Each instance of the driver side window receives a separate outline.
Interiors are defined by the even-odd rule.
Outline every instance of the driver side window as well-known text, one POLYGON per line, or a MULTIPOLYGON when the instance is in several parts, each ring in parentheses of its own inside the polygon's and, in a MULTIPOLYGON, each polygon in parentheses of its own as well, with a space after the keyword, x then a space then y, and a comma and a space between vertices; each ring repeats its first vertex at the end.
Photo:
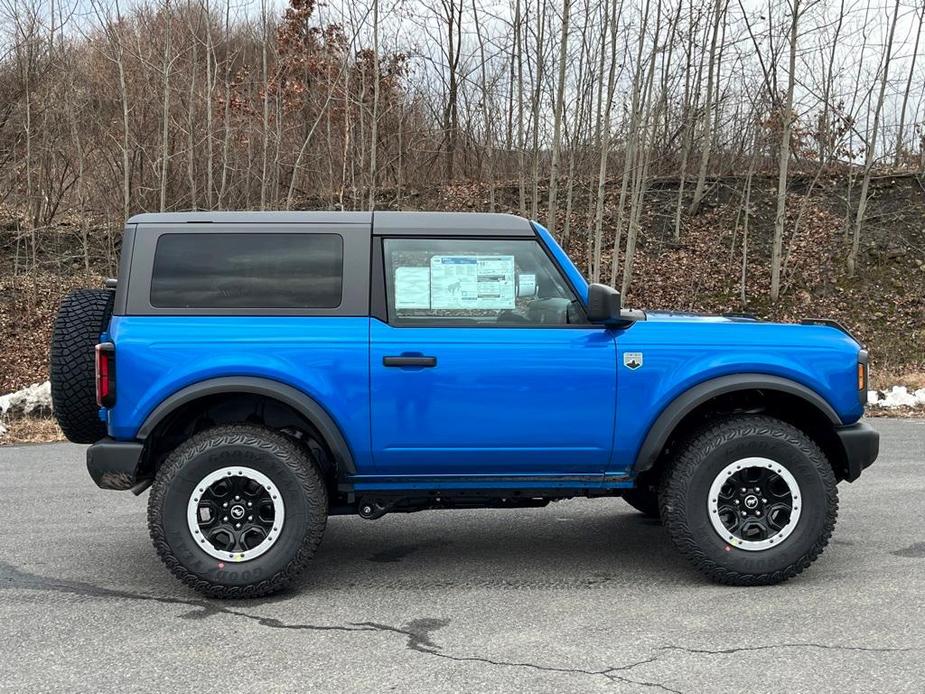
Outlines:
POLYGON ((383 241, 386 277, 389 323, 403 326, 482 326, 505 327, 550 326, 587 323, 584 310, 556 266, 534 239, 452 239, 394 238, 383 241))

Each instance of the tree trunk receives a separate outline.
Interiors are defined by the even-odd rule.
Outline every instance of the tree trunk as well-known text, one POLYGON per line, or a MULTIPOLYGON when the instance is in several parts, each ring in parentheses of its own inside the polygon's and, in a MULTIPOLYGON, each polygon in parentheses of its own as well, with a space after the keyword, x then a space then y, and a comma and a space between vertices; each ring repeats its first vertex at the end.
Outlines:
POLYGON ((562 124, 562 113, 564 106, 566 69, 570 7, 571 0, 563 0, 563 15, 560 42, 558 73, 558 83, 554 111, 554 126, 550 169, 548 203, 547 225, 550 232, 555 234, 557 223, 557 200, 562 124))
MULTIPOLYGON (((622 0, 610 0, 612 3, 609 24, 610 38, 610 60, 608 74, 607 96, 602 115, 599 96, 597 126, 600 151, 594 224, 594 237, 592 261, 592 282, 599 282, 602 274, 603 209, 606 193, 605 189, 611 133, 611 123, 610 118, 616 86, 618 58, 617 53, 617 40, 619 32, 619 21, 622 15, 622 0)), ((605 17, 607 7, 605 3, 605 17)))
POLYGON ((865 159, 862 182, 854 225, 851 249, 847 258, 847 266, 850 277, 855 275, 862 228, 865 218, 871 172, 876 159, 876 144, 887 83, 892 54, 893 40, 899 12, 900 1, 896 0, 890 26, 888 39, 886 43, 883 67, 879 93, 875 108, 872 128, 868 131, 865 146, 865 159))
POLYGON ((633 79, 630 118, 630 124, 627 134, 627 143, 624 158, 624 164, 616 218, 610 281, 610 286, 616 286, 617 279, 619 272, 619 257, 626 201, 630 188, 629 184, 630 176, 633 172, 639 143, 638 133, 642 107, 643 93, 643 66, 642 59, 646 32, 648 25, 650 5, 649 0, 645 0, 641 27, 639 31, 639 44, 635 63, 636 67, 633 79))
POLYGON ((514 50, 516 54, 517 70, 517 98, 518 102, 517 109, 518 113, 517 120, 518 182, 519 198, 518 202, 519 212, 522 217, 526 214, 525 185, 526 181, 524 115, 523 51, 523 18, 521 14, 521 0, 516 0, 514 25, 515 37, 514 50))
POLYGON ((896 142, 894 160, 894 165, 898 168, 901 164, 904 133, 905 117, 910 92, 913 79, 916 60, 923 27, 923 19, 925 19, 925 3, 919 9, 918 25, 912 55, 910 61, 909 72, 900 110, 900 118, 897 130, 896 142))
POLYGON ((268 41, 267 0, 261 0, 261 12, 262 34, 263 39, 261 43, 261 72, 263 92, 261 165, 260 194, 260 210, 265 210, 267 203, 267 183, 269 151, 269 136, 270 104, 268 64, 268 41))
POLYGON ((166 192, 169 161, 169 120, 170 98, 170 72, 172 61, 170 54, 171 48, 171 27, 170 0, 165 0, 164 11, 165 35, 165 42, 162 67, 163 73, 162 127, 161 142, 160 189, 159 208, 163 213, 166 208, 166 192))
POLYGON ((700 135, 701 143, 701 155, 697 181, 689 213, 693 215, 698 212, 705 192, 705 181, 711 152, 712 136, 713 95, 715 74, 719 72, 716 63, 716 53, 720 24, 724 14, 725 0, 716 0, 714 11, 714 18, 708 62, 708 71, 706 91, 706 99, 703 118, 703 124, 700 135))
POLYGON ((487 165, 486 177, 489 185, 489 212, 495 212, 495 186, 493 162, 494 158, 494 145, 493 128, 490 116, 489 103, 489 92, 486 67, 485 42, 483 38, 476 0, 472 1, 473 16, 480 56, 481 102, 482 117, 485 131, 485 158, 487 165))
POLYGON ((770 298, 774 302, 778 301, 780 290, 781 260, 784 228, 786 220, 786 203, 791 134, 793 119, 793 102, 795 79, 799 19, 800 13, 800 0, 793 0, 789 41, 790 48, 786 97, 782 109, 781 117, 782 121, 779 160, 775 221, 771 253, 771 275, 770 298))
POLYGON ((373 24, 373 78, 374 82, 373 89, 373 104, 370 131, 370 152, 369 175, 370 174, 368 207, 371 211, 375 209, 377 179, 378 133, 380 86, 379 55, 379 0, 373 0, 372 18, 373 24))

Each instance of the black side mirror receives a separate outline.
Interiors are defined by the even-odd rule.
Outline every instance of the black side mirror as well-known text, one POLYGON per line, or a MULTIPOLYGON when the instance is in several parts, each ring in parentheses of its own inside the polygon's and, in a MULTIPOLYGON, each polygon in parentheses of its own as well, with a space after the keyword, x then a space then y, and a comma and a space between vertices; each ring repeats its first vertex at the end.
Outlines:
POLYGON ((621 321, 621 294, 616 290, 606 285, 594 283, 588 287, 588 317, 591 322, 600 323, 609 323, 621 321))

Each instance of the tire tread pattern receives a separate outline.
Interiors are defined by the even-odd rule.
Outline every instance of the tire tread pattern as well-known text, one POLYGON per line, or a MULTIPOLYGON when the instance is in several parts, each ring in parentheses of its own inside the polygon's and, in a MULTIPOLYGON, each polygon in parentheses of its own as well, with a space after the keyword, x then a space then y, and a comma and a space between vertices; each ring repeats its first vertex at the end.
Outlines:
POLYGON ((113 306, 114 291, 102 289, 78 289, 68 293, 61 302, 53 327, 50 360, 52 408, 58 423, 67 439, 76 443, 94 443, 106 435, 106 425, 100 418, 96 397, 94 348, 99 342, 101 333, 107 329, 113 306))
POLYGON ((735 415, 706 426, 691 436, 671 462, 662 477, 659 495, 662 521, 676 547, 701 572, 718 583, 738 586, 769 585, 783 582, 800 574, 816 560, 829 542, 837 519, 838 499, 836 480, 830 464, 818 445, 799 429, 773 417, 761 415, 735 415), (686 493, 698 468, 711 453, 721 446, 738 438, 749 436, 773 437, 799 449, 814 465, 820 475, 824 489, 826 510, 822 529, 810 547, 795 560, 783 568, 772 572, 753 574, 733 570, 718 563, 707 556, 688 526, 686 510, 687 499, 686 493))
POLYGON ((285 435, 262 426, 238 424, 220 426, 203 431, 193 436, 173 451, 158 471, 149 496, 148 511, 149 533, 160 559, 176 577, 195 590, 209 597, 223 599, 238 599, 262 597, 282 590, 304 571, 320 543, 326 526, 328 503, 326 485, 308 451, 285 435), (188 461, 211 450, 228 445, 247 445, 271 453, 287 466, 297 478, 308 502, 310 523, 306 533, 294 554, 282 569, 257 583, 237 586, 229 586, 210 581, 191 571, 181 563, 166 539, 163 510, 165 494, 188 461))

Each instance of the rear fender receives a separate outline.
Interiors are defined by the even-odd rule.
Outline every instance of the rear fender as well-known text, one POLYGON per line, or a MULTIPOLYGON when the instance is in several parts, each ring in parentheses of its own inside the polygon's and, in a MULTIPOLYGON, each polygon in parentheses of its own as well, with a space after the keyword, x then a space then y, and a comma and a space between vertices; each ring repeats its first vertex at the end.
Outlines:
POLYGON ((293 408, 314 425, 330 448, 338 468, 350 476, 356 474, 357 470, 353 454, 341 430, 325 409, 316 401, 305 393, 285 384, 270 379, 255 377, 221 377, 207 380, 190 385, 168 396, 147 416, 137 433, 137 438, 144 440, 174 411, 186 404, 199 399, 220 394, 243 393, 260 395, 277 400, 293 408))

